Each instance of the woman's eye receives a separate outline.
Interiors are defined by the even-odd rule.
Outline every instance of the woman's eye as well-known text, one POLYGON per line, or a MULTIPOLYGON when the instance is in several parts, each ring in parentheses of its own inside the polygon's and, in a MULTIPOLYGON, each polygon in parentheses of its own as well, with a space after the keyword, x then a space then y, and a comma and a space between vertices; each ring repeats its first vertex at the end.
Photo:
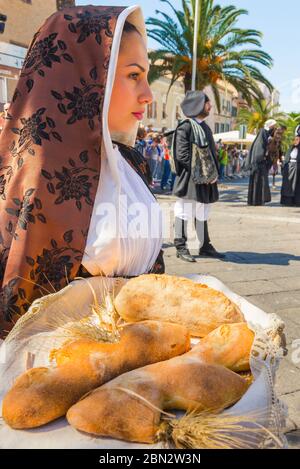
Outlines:
POLYGON ((137 80, 137 79, 139 75, 139 73, 132 73, 128 76, 131 78, 135 80, 137 80))

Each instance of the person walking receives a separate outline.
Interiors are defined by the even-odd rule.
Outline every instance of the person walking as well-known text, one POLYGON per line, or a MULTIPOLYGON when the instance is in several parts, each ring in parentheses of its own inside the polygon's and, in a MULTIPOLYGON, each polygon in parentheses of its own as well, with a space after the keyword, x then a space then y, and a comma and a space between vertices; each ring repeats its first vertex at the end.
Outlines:
POLYGON ((168 146, 168 142, 166 137, 162 138, 163 158, 163 166, 161 184, 161 190, 165 190, 168 183, 169 177, 171 172, 170 159, 170 151, 168 146))
POLYGON ((265 122, 264 128, 260 130, 251 147, 246 162, 246 169, 250 170, 250 174, 248 190, 248 205, 259 206, 271 201, 271 195, 269 185, 268 175, 272 164, 268 150, 268 146, 275 132, 277 122, 273 118, 265 122))
POLYGON ((219 156, 220 172, 220 176, 219 180, 222 181, 224 180, 225 172, 228 162, 228 152, 227 145, 223 145, 225 146, 220 147, 219 152, 219 156))
POLYGON ((161 163, 161 150, 159 146, 160 144, 160 138, 156 135, 151 142, 147 144, 146 151, 146 157, 148 160, 152 176, 153 183, 158 180, 159 172, 159 166, 161 163))
POLYGON ((293 144, 289 149, 287 153, 283 165, 282 172, 283 180, 282 178, 281 199, 281 204, 288 206, 300 206, 300 125, 298 125, 295 131, 295 138, 293 144))
POLYGON ((187 118, 179 123, 176 129, 174 139, 173 152, 176 174, 173 193, 177 198, 174 208, 175 219, 174 228, 174 242, 177 252, 177 257, 187 262, 195 262, 195 258, 191 255, 187 245, 187 232, 188 222, 194 223, 198 239, 200 244, 199 255, 223 258, 224 256, 215 249, 210 240, 208 229, 208 217, 211 204, 217 202, 219 197, 217 184, 219 165, 212 131, 205 122, 212 108, 210 100, 203 91, 188 91, 181 105, 182 111, 187 118))

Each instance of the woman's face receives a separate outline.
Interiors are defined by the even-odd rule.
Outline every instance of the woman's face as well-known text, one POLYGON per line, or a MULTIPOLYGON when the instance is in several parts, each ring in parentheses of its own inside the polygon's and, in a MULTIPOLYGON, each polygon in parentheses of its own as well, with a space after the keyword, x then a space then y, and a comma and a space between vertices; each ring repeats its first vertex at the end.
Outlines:
POLYGON ((138 33, 133 32, 123 34, 117 66, 110 104, 109 111, 108 122, 110 133, 114 132, 131 133, 136 127, 137 122, 142 120, 145 109, 147 104, 152 102, 153 97, 149 85, 147 78, 149 67, 147 51, 142 38, 138 33))

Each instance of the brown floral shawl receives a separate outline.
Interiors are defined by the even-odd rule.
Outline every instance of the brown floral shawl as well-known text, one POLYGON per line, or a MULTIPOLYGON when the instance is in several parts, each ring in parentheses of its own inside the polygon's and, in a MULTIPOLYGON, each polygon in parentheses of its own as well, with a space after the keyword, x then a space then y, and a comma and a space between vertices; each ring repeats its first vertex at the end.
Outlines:
MULTIPOLYGON (((101 128, 102 108, 112 41, 117 20, 124 7, 100 7, 89 6, 68 8, 52 15, 34 36, 26 57, 0 141, 0 337, 4 337, 20 316, 26 312, 34 299, 61 289, 76 276, 81 264, 100 174, 101 128)), ((142 158, 135 153, 133 160, 126 151, 125 156, 141 176, 147 172, 142 158)), ((162 272, 161 254, 151 271, 162 272)))

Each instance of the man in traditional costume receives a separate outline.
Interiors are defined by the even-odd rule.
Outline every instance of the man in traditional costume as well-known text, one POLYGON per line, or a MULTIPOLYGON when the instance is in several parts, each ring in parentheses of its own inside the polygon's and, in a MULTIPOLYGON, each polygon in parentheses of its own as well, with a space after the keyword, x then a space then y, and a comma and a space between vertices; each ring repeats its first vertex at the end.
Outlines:
MULTIPOLYGON (((195 258, 191 255, 187 245, 187 238, 188 222, 194 223, 198 239, 200 244, 199 255, 220 258, 225 257, 215 249, 210 240, 208 229, 208 218, 211 204, 217 202, 219 197, 217 182, 219 168, 217 154, 212 132, 205 120, 211 111, 211 104, 207 95, 201 91, 188 91, 185 98, 181 104, 181 108, 187 119, 180 122, 176 129, 174 138, 173 155, 176 171, 176 177, 173 190, 173 194, 178 198, 174 206, 175 222, 174 226, 175 230, 174 242, 177 252, 177 257, 187 262, 195 262, 195 258), (206 156, 215 167, 215 174, 211 180, 207 179, 206 183, 198 183, 195 174, 195 169, 193 161, 193 145, 206 150, 206 156)), ((205 175, 199 174, 199 180, 205 175)))

